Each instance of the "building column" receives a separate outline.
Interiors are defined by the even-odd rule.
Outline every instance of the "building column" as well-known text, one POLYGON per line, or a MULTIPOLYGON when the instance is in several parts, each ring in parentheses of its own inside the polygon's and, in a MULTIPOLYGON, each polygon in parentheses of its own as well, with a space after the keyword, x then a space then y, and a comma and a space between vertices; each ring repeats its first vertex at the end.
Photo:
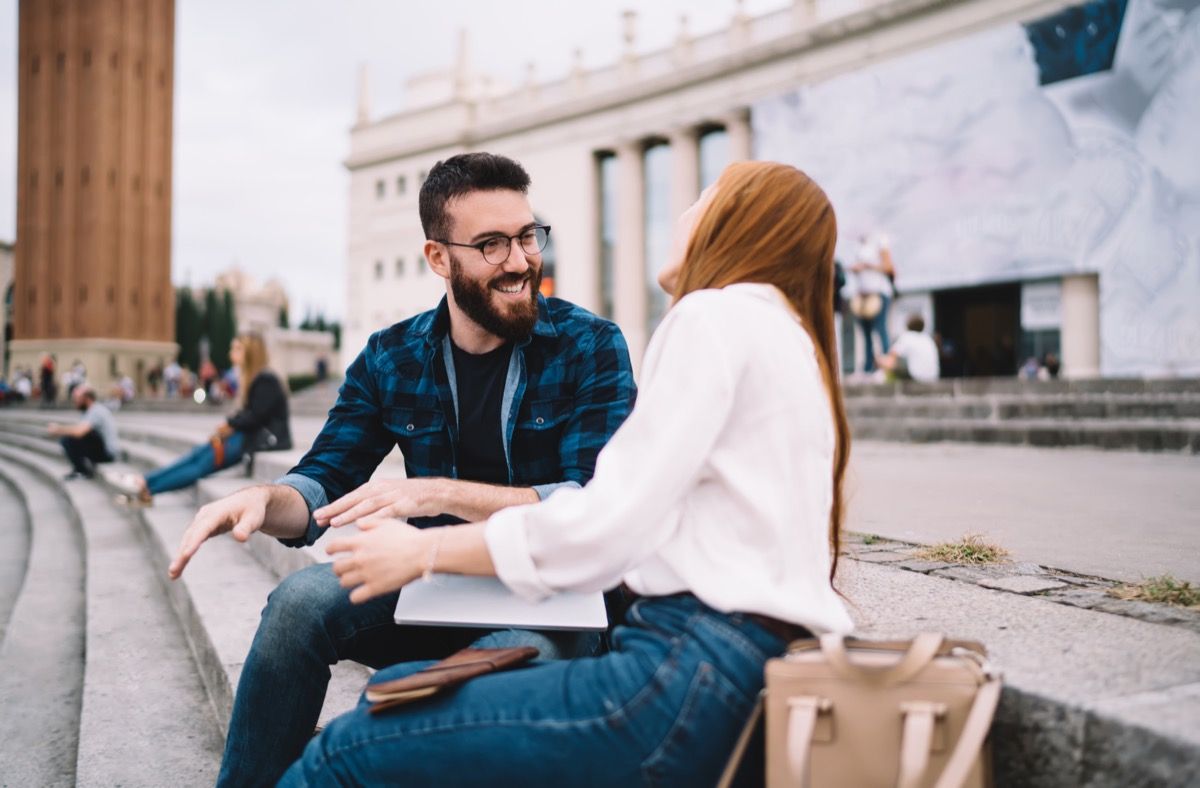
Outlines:
POLYGON ((647 297, 645 280, 644 175, 643 148, 640 141, 623 141, 616 147, 617 165, 617 231, 614 254, 614 319, 624 334, 635 372, 639 371, 646 343, 647 297))
POLYGON ((697 130, 693 127, 678 127, 669 134, 669 143, 672 152, 671 157, 672 174, 671 181, 671 216, 676 219, 695 202, 699 195, 699 147, 697 130))
POLYGON ((729 139, 729 159, 730 163, 752 159, 752 134, 750 122, 750 112, 748 108, 741 108, 730 113, 723 119, 729 139))
POLYGON ((1069 378, 1081 378, 1098 377, 1100 373, 1099 290, 1097 274, 1081 274, 1064 277, 1062 281, 1062 312, 1061 321, 1062 376, 1069 378))

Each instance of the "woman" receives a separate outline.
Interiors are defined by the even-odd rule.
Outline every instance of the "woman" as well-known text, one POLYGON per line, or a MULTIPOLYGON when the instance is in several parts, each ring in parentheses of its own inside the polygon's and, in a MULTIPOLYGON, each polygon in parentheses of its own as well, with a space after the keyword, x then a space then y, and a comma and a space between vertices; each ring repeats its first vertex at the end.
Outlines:
MULTIPOLYGON (((832 584, 842 514, 841 490, 849 443, 841 396, 831 362, 836 356, 832 314, 834 213, 823 191, 800 171, 777 163, 749 162, 732 165, 680 221, 675 259, 658 280, 676 299, 647 349, 637 406, 600 455, 593 480, 583 489, 560 491, 542 504, 505 509, 486 522, 420 531, 395 521, 359 521, 364 533, 334 540, 335 570, 355 603, 393 590, 430 571, 498 576, 512 591, 534 600, 560 590, 605 590, 622 582, 639 596, 614 632, 612 651, 599 658, 539 663, 527 669, 478 677, 453 693, 373 716, 364 705, 331 723, 283 778, 281 785, 370 784, 425 785, 714 784, 763 684, 763 663, 807 632, 848 631, 852 624, 832 584)), ((376 674, 379 681, 409 674, 423 665, 398 665, 376 674)))
POLYGON ((121 474, 110 481, 132 499, 142 503, 149 503, 155 494, 184 488, 217 471, 236 464, 247 451, 291 449, 287 394, 278 377, 265 368, 268 362, 266 348, 261 336, 254 334, 243 334, 234 339, 230 347, 230 360, 238 368, 240 380, 251 382, 242 389, 241 408, 218 427, 208 442, 198 446, 178 460, 145 476, 133 474, 121 474))

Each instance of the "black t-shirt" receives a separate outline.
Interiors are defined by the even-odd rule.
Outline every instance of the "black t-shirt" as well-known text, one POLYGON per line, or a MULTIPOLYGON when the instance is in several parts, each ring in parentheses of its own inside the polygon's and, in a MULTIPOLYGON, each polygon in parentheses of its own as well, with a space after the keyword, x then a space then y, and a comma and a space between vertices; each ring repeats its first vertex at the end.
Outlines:
POLYGON ((501 431, 501 415, 504 387, 512 351, 512 343, 507 343, 492 351, 476 356, 460 349, 451 342, 457 384, 459 432, 457 466, 459 479, 506 485, 509 481, 501 431))

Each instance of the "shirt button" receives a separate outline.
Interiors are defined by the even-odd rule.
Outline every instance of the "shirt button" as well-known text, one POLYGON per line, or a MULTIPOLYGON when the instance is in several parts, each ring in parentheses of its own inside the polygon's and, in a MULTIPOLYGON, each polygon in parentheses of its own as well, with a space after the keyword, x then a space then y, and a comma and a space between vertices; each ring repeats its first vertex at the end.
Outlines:
POLYGON ((406 429, 409 431, 413 431, 415 427, 415 425, 411 423, 407 425, 406 429))
POLYGON ((542 417, 537 417, 535 421, 539 425, 544 423, 544 418, 542 417))

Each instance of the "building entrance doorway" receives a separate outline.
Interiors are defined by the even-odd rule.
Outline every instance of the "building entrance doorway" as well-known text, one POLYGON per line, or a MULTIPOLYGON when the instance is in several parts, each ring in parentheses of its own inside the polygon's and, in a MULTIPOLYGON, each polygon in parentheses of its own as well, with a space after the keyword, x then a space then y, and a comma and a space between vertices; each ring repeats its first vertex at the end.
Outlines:
POLYGON ((941 377, 1014 376, 1019 367, 1018 352, 1020 340, 1021 286, 1017 283, 939 291, 934 294, 935 331, 940 335, 942 352, 941 377))

